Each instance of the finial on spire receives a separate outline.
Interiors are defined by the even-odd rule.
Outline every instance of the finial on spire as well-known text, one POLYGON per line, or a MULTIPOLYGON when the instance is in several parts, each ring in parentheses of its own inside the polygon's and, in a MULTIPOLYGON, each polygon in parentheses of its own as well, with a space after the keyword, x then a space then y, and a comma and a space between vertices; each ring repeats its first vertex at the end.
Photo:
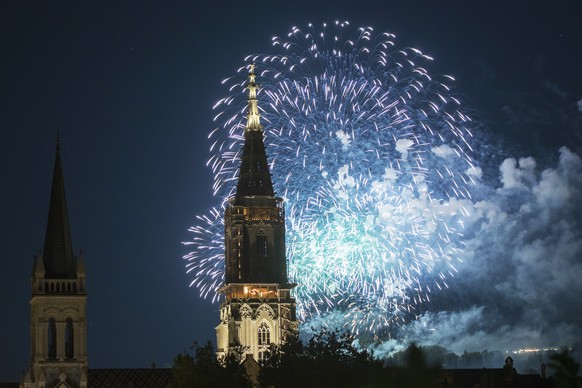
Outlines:
POLYGON ((248 105, 248 109, 247 124, 244 131, 263 131, 263 127, 260 123, 260 115, 258 111, 257 91, 258 87, 255 81, 256 77, 254 71, 255 65, 251 62, 250 67, 249 78, 247 88, 249 91, 248 105))
POLYGON ((60 149, 60 133, 57 129, 56 149, 58 152, 60 149))

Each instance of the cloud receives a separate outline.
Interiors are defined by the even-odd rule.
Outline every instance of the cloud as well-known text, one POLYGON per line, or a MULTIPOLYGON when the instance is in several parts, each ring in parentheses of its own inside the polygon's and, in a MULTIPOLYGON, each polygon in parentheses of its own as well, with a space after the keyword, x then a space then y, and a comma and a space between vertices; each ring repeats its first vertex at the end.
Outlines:
POLYGON ((385 179, 393 181, 397 179, 399 174, 400 173, 396 170, 388 167, 389 168, 385 168, 385 173, 384 177, 385 179))
POLYGON ((341 130, 339 130, 335 132, 336 136, 341 142, 344 150, 346 150, 350 144, 350 135, 341 130))
POLYGON ((455 151, 449 146, 445 144, 431 148, 431 151, 436 155, 440 157, 445 158, 451 156, 456 155, 455 151))
MULTIPOLYGON (((499 174, 494 182, 475 181, 475 199, 452 199, 433 205, 433 214, 456 214, 462 209, 464 226, 456 243, 459 247, 457 271, 447 278, 448 289, 430 292, 430 302, 415 306, 414 317, 393 330, 390 337, 375 345, 375 355, 384 356, 403 349, 412 342, 424 346, 439 345, 457 353, 488 350, 503 352, 530 347, 541 348, 569 346, 582 341, 582 234, 582 160, 579 155, 563 146, 548 165, 531 157, 508 158, 498 165, 499 174)), ((335 310, 306 322, 308 327, 336 327, 345 323, 345 312, 335 310)), ((349 181, 348 167, 344 166, 339 172, 340 180, 349 181)), ((530 366, 536 369, 540 362, 538 357, 530 366)), ((384 215, 394 210, 387 207, 381 210, 384 215)), ((405 153, 409 148, 403 145, 402 149, 405 153)))
POLYGON ((399 152, 401 153, 401 157, 404 161, 408 158, 408 153, 409 149, 413 146, 414 142, 412 140, 408 139, 399 139, 396 143, 395 149, 399 152))
MULTIPOLYGON (((501 351, 529 347, 567 346, 582 340, 582 302, 579 297, 582 293, 582 212, 579 200, 582 196, 582 159, 564 146, 559 151, 557 166, 538 171, 534 158, 506 159, 501 165, 498 185, 486 200, 474 203, 468 211, 472 216, 467 218, 464 261, 458 277, 450 283, 451 289, 432 298, 441 308, 421 314, 417 320, 402 329, 406 336, 421 343, 442 345, 456 351, 468 350, 479 351, 496 345, 501 351)), ((465 203, 466 209, 472 205, 465 203)))
POLYGON ((483 174, 483 172, 481 168, 479 167, 475 167, 475 166, 467 169, 465 172, 468 176, 473 176, 479 178, 481 178, 483 174))
POLYGON ((526 183, 534 181, 534 172, 536 165, 534 158, 521 158, 518 163, 514 158, 504 160, 500 168, 501 176, 501 180, 504 189, 520 187, 525 187, 526 183))
MULTIPOLYGON (((404 349, 411 341, 424 346, 439 345, 459 354, 468 351, 494 350, 503 352, 531 347, 540 348, 569 346, 582 340, 582 299, 582 230, 582 211, 579 202, 582 197, 582 160, 577 154, 563 146, 553 167, 540 169, 535 158, 508 158, 499 165, 499 181, 488 186, 482 183, 478 189, 489 193, 486 199, 474 202, 463 200, 462 206, 466 211, 462 258, 463 264, 458 267, 459 273, 449 281, 449 289, 433 293, 430 303, 424 306, 415 319, 401 326, 393 337, 375 346, 375 353, 380 357, 404 349)), ((540 361, 537 357, 528 367, 537 368, 540 361)), ((328 322, 334 322, 333 317, 327 316, 328 322)))
POLYGON ((582 112, 582 99, 581 99, 577 101, 577 105, 579 113, 580 112, 582 112))

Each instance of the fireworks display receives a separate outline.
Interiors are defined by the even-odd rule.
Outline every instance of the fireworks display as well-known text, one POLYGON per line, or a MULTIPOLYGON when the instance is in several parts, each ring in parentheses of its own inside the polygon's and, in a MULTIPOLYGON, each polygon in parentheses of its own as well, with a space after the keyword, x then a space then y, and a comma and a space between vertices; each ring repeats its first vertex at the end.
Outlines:
POLYGON ((273 37, 273 53, 250 55, 234 76, 224 81, 228 95, 215 104, 217 128, 209 134, 212 155, 208 163, 214 174, 214 193, 218 204, 206 214, 199 217, 192 229, 191 252, 185 256, 187 269, 202 296, 217 299, 216 291, 223 283, 224 265, 223 208, 225 201, 235 191, 246 120, 247 100, 245 90, 249 63, 254 63, 260 88, 258 96, 262 123, 265 127, 265 142, 276 192, 285 199, 289 280, 298 284, 296 291, 298 317, 304 322, 331 311, 342 313, 343 324, 354 332, 377 332, 399 324, 415 313, 419 305, 430 300, 430 292, 445 288, 461 263, 463 220, 468 215, 462 204, 471 197, 471 187, 481 174, 472 157, 472 132, 474 125, 450 90, 452 76, 432 76, 426 68, 433 59, 414 48, 396 48, 394 34, 375 33, 371 27, 353 28, 347 21, 328 25, 293 28, 285 38, 273 37))

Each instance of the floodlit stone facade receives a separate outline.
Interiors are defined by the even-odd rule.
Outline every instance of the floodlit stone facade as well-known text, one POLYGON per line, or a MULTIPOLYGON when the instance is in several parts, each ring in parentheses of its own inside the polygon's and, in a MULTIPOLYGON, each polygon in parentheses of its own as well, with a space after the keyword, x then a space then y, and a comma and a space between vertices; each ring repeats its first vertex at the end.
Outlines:
POLYGON ((270 344, 282 344, 289 333, 297 331, 297 323, 295 317, 295 301, 290 295, 290 287, 282 288, 277 284, 251 284, 247 285, 229 285, 223 291, 226 295, 226 299, 220 309, 220 324, 216 327, 217 337, 217 354, 222 357, 230 352, 235 352, 239 346, 244 353, 251 354, 256 361, 260 363, 263 359, 266 351, 270 344), (243 294, 237 296, 237 291, 243 294))

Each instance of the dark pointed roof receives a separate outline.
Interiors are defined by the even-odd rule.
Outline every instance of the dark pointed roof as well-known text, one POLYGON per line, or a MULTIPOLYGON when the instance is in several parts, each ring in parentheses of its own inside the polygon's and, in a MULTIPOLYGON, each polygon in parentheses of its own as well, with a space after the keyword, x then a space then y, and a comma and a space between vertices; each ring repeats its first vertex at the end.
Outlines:
POLYGON ((263 128, 260 122, 260 116, 258 112, 257 91, 258 86, 255 82, 254 65, 251 65, 247 87, 249 91, 247 124, 245 128, 244 137, 245 139, 242 154, 236 197, 249 196, 274 196, 274 192, 270 174, 263 139, 263 128))
POLYGON ((73 254, 66 202, 60 152, 60 142, 57 138, 56 155, 51 193, 43 259, 45 270, 45 278, 56 278, 61 279, 76 278, 76 263, 73 254))

